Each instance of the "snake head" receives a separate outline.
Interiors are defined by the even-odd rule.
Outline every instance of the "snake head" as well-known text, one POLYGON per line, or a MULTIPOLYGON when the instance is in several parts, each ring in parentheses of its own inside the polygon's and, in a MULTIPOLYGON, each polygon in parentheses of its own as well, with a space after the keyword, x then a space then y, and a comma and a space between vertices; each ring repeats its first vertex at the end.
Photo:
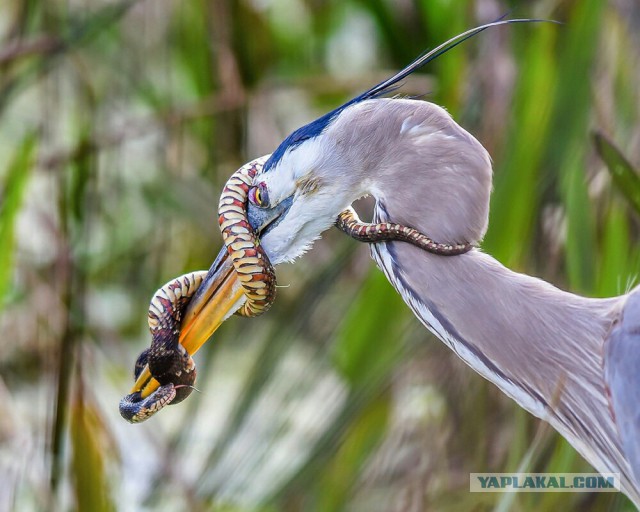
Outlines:
POLYGON ((187 398, 195 388, 193 386, 196 376, 196 369, 192 359, 193 368, 188 373, 184 372, 182 377, 177 378, 178 383, 171 382, 161 386, 144 399, 139 391, 126 395, 120 402, 119 407, 119 411, 122 417, 131 423, 140 423, 150 418, 166 406, 179 403, 187 398))
POLYGON ((144 399, 139 391, 127 395, 120 401, 119 410, 122 417, 131 423, 139 423, 148 419, 166 406, 179 403, 186 399, 193 391, 197 373, 195 363, 182 347, 174 350, 167 350, 166 357, 153 357, 158 347, 153 347, 143 351, 139 356, 134 367, 134 377, 137 378, 148 363, 155 379, 162 385, 144 399))
POLYGON ((168 384, 158 388, 150 395, 143 399, 139 391, 125 396, 120 402, 119 407, 119 411, 122 417, 131 423, 138 423, 143 422, 174 401, 176 397, 177 391, 173 384, 168 384))

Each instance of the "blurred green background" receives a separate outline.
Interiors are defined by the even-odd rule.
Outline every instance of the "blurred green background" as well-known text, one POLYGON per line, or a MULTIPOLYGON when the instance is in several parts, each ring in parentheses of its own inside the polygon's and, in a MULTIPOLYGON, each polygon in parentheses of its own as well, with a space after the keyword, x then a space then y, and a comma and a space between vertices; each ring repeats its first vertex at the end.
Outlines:
POLYGON ((494 160, 495 180, 490 229, 482 248, 510 267, 544 278, 565 289, 592 296, 620 295, 635 283, 639 266, 640 152, 640 4, 634 0, 399 0, 138 0, 2 0, 0 24, 0 475, 0 510, 176 510, 265 511, 633 510, 620 494, 469 494, 469 471, 591 471, 567 443, 470 370, 420 325, 368 257, 368 248, 331 231, 299 263, 278 267, 279 297, 269 314, 256 319, 231 318, 197 357, 200 393, 141 425, 128 425, 118 416, 118 401, 132 385, 132 365, 149 340, 145 317, 151 294, 168 279, 190 270, 207 268, 222 244, 216 221, 217 198, 226 179, 241 163, 271 151, 290 132, 403 67, 423 51, 468 28, 510 12, 512 17, 552 18, 565 24, 514 25, 486 31, 407 80, 401 92, 439 103, 486 146, 494 160))

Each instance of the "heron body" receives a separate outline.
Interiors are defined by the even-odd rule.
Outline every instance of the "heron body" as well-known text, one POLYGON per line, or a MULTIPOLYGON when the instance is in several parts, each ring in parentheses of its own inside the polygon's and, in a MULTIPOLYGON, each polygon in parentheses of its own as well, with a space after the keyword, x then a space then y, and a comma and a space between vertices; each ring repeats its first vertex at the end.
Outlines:
MULTIPOLYGON (((402 242, 383 242, 372 245, 372 257, 420 321, 478 373, 487 378, 529 412, 549 422, 600 472, 620 472, 624 490, 636 503, 640 503, 638 487, 640 429, 637 368, 640 357, 640 297, 637 291, 613 299, 591 299, 565 292, 541 280, 509 270, 487 254, 475 249, 455 257, 441 257, 402 242), (623 322, 627 304, 635 304, 636 313, 623 322)), ((444 244, 478 243, 487 230, 492 173, 489 156, 479 142, 453 121, 443 109, 429 102, 404 99, 371 99, 345 109, 324 132, 322 144, 330 148, 332 165, 319 168, 313 163, 313 178, 329 189, 353 192, 327 216, 331 218, 346 205, 368 193, 376 198, 374 222, 392 222, 410 226, 444 244)), ((271 178, 269 171, 257 176, 270 192, 282 184, 276 167, 271 178)), ((268 254, 271 247, 269 232, 262 241, 268 254)), ((286 217, 276 229, 286 229, 286 217)))
MULTIPOLYGON (((634 469, 638 467, 638 421, 624 432, 616 422, 615 397, 629 392, 635 380, 633 372, 626 372, 614 390, 608 375, 610 360, 607 351, 611 328, 618 320, 628 298, 590 299, 564 292, 541 280, 510 271, 488 255, 476 250, 447 261, 419 252, 398 243, 385 243, 372 246, 372 257, 421 322, 478 373, 495 384, 521 406, 539 418, 547 421, 571 443, 578 452, 600 472, 620 472, 625 492, 637 503, 639 495, 634 469), (636 447, 635 453, 626 446, 636 447)), ((628 339, 627 348, 638 348, 637 342, 628 339)), ((384 218, 384 208, 379 207, 376 215, 384 218)), ((631 406, 637 411, 640 402, 636 401, 631 406)))
MULTIPOLYGON (((539 279, 511 271, 477 248, 456 256, 437 255, 401 241, 386 241, 371 245, 372 257, 420 321, 470 366, 532 414, 549 422, 597 471, 620 473, 623 491, 640 507, 640 291, 636 289, 625 295, 608 299, 590 299, 562 291, 539 279)), ((420 100, 382 97, 413 71, 483 29, 508 22, 499 22, 476 28, 456 37, 423 56, 392 77, 291 134, 266 161, 262 170, 255 175, 249 194, 248 221, 260 234, 260 244, 273 265, 299 258, 353 201, 367 195, 375 197, 374 223, 388 222, 410 227, 444 246, 478 246, 487 229, 492 178, 491 158, 480 143, 454 121, 442 107, 420 100)), ((232 266, 225 262, 226 252, 219 256, 186 311, 187 327, 181 332, 181 342, 192 354, 225 318, 243 305, 243 296, 231 278, 232 266)))

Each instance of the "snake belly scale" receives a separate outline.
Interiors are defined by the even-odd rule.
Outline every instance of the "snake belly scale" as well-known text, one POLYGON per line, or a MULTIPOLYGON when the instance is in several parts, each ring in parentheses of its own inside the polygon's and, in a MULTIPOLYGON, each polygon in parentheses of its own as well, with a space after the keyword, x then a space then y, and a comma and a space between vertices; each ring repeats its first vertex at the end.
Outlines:
POLYGON ((252 317, 257 316, 267 311, 275 299, 276 291, 276 279, 275 272, 266 254, 248 221, 246 212, 248 196, 248 192, 252 185, 253 179, 262 167, 265 161, 264 157, 246 164, 236 171, 227 182, 222 192, 218 211, 223 240, 243 288, 247 300, 238 312, 241 316, 252 317))

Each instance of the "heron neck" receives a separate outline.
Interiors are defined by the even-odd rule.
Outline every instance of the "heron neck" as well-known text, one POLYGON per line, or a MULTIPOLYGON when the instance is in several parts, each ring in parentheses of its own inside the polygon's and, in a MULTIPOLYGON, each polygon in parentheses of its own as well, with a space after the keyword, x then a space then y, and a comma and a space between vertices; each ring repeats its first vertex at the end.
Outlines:
POLYGON ((586 403, 574 403, 575 408, 588 411, 597 406, 608 412, 603 376, 603 343, 616 311, 618 299, 589 299, 565 292, 539 279, 511 271, 478 249, 457 257, 434 256, 407 244, 391 243, 379 247, 376 258, 383 267, 390 269, 391 280, 418 317, 439 337, 477 371, 496 384, 532 413, 541 416, 557 401, 560 393, 570 396, 566 403, 586 398, 586 403), (587 386, 594 393, 570 393, 578 386, 587 386))
POLYGON ((532 414, 547 421, 567 439, 581 455, 600 472, 623 472, 623 482, 633 481, 608 399, 609 393, 604 376, 604 344, 614 319, 618 317, 625 298, 589 299, 562 291, 544 281, 509 270, 494 259, 478 250, 454 257, 435 256, 405 243, 393 242, 372 246, 372 255, 418 318, 462 359, 532 414))

